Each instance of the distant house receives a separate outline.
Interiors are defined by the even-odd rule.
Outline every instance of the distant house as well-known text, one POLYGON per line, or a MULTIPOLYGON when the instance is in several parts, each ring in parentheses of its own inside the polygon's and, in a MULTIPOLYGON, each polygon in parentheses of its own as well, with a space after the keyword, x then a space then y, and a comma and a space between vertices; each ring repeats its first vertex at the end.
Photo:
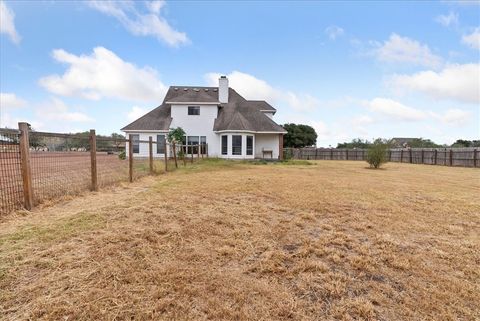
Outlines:
MULTIPOLYGON (((219 87, 170 86, 162 104, 148 113, 121 129, 127 136, 132 138, 134 157, 148 157, 148 144, 139 144, 138 141, 147 141, 150 137, 157 142, 153 151, 155 157, 163 157, 165 151, 169 157, 170 150, 165 148, 164 140, 170 128, 181 127, 186 133, 182 144, 189 146, 186 150, 187 154, 198 154, 198 145, 208 144, 208 152, 209 156, 233 159, 280 158, 283 145, 283 135, 288 132, 272 119, 277 110, 265 101, 253 100, 247 100, 228 85, 228 79, 223 75, 219 80, 219 87)), ((201 147, 200 152, 205 153, 205 149, 201 147)))
POLYGON ((397 148, 406 148, 410 147, 411 142, 419 138, 406 138, 394 137, 396 138, 392 138, 391 141, 392 147, 397 148))

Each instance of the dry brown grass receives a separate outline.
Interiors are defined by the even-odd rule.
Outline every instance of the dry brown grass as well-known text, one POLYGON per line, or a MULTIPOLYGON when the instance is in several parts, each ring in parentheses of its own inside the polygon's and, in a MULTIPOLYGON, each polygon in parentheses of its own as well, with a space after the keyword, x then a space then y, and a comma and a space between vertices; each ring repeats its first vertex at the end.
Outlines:
POLYGON ((388 164, 384 170, 368 170, 362 162, 322 161, 310 166, 254 165, 223 163, 195 165, 189 168, 98 193, 93 193, 21 216, 17 214, 0 223, 0 318, 7 320, 131 320, 347 320, 478 320, 480 297, 480 171, 475 169, 399 164, 388 164))

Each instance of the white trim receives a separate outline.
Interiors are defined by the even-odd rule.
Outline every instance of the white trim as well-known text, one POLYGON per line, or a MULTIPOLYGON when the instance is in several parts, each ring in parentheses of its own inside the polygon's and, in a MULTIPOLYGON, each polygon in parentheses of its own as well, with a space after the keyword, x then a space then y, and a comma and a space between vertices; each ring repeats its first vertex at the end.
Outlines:
POLYGON ((216 133, 243 133, 262 134, 285 134, 289 132, 285 131, 281 132, 261 131, 240 130, 222 130, 218 131, 213 131, 216 133))
POLYGON ((166 104, 177 105, 193 105, 197 106, 202 105, 218 105, 221 103, 219 102, 176 102, 168 101, 164 103, 166 104))
POLYGON ((166 130, 120 130, 127 133, 141 133, 145 132, 150 133, 167 133, 170 131, 166 130))

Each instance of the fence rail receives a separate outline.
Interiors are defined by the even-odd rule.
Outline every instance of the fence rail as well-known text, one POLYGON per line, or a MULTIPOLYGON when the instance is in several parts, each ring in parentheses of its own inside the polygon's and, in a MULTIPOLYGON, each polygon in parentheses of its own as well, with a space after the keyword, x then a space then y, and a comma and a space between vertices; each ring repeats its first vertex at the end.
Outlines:
MULTIPOLYGON (((389 161, 394 162, 399 162, 417 164, 424 164, 450 166, 469 167, 480 167, 480 148, 473 148, 397 148, 389 149, 386 156, 389 161)), ((367 154, 367 149, 343 149, 311 148, 284 148, 283 152, 285 159, 290 158, 296 159, 315 160, 366 160, 367 154)))
POLYGON ((173 143, 161 142, 167 152, 162 154, 153 154, 153 146, 157 146, 157 142, 152 140, 137 142, 149 151, 145 158, 133 153, 133 141, 121 138, 97 137, 94 129, 87 135, 51 133, 30 131, 28 123, 19 123, 19 130, 0 129, 0 215, 22 207, 28 210, 49 199, 90 190, 95 191, 106 186, 123 181, 133 181, 143 176, 166 172, 174 166, 178 167, 179 163, 184 166, 208 155, 208 145, 177 145, 173 143))

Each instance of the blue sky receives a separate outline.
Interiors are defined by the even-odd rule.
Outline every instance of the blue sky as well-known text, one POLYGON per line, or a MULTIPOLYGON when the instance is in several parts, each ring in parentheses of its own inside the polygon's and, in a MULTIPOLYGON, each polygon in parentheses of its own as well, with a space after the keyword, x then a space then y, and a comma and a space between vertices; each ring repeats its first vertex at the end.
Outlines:
POLYGON ((319 135, 318 146, 330 146, 353 138, 396 137, 426 137, 440 143, 450 143, 459 138, 480 139, 480 2, 456 1, 434 2, 203 2, 145 2, 86 2, 0 1, 0 127, 15 126, 18 121, 28 121, 36 130, 66 132, 84 131, 94 127, 99 133, 110 134, 160 104, 169 85, 215 85, 219 74, 227 74, 232 87, 248 99, 265 99, 279 110, 274 118, 280 123, 293 122, 313 125, 319 135))

